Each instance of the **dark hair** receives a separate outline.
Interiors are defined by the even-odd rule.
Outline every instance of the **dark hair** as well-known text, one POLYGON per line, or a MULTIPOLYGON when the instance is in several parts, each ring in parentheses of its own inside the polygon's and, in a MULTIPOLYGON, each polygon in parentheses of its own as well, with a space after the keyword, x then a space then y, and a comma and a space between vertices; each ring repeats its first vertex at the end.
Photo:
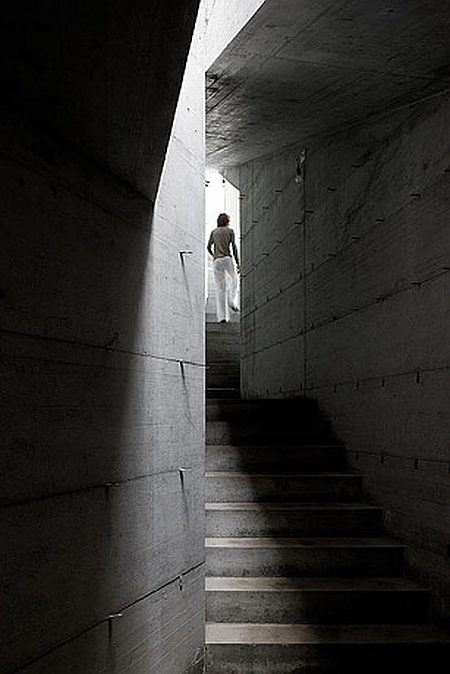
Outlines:
POLYGON ((225 213, 220 213, 217 219, 217 223, 218 227, 225 226, 229 225, 230 219, 229 215, 225 213))

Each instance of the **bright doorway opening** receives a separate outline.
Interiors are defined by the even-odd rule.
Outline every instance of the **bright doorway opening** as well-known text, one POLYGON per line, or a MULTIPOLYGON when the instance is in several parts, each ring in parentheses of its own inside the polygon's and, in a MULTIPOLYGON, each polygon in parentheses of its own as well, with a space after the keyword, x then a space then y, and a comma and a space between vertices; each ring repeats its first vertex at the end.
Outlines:
MULTIPOLYGON (((240 191, 235 187, 216 169, 206 168, 205 210, 205 222, 206 240, 208 240, 210 232, 216 227, 217 216, 221 213, 226 213, 230 216, 231 226, 235 233, 237 247, 240 255, 241 247, 240 220, 240 191)), ((212 258, 205 250, 206 260, 206 322, 217 322, 216 303, 216 297, 214 284, 212 258)), ((239 322, 239 312, 231 316, 232 322, 239 322)))

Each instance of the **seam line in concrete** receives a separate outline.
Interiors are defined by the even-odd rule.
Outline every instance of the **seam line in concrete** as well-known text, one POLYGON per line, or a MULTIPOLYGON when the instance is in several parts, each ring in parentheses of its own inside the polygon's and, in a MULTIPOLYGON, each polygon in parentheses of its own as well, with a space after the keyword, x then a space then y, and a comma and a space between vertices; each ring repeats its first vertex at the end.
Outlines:
POLYGON ((196 468, 202 468, 202 466, 183 466, 183 468, 176 468, 168 470, 131 477, 124 480, 107 481, 88 485, 75 489, 48 494, 38 495, 24 499, 20 499, 7 501, 0 501, 0 509, 26 505, 47 500, 54 498, 61 498, 71 496, 89 491, 101 489, 107 490, 134 482, 164 475, 175 474, 181 475, 179 473, 193 470, 196 468))
MULTIPOLYGON (((368 302, 360 306, 350 310, 345 311, 340 314, 335 314, 331 319, 327 319, 313 324, 309 328, 298 331, 294 334, 275 342, 249 354, 243 355, 242 360, 285 343, 295 338, 305 336, 311 332, 327 327, 331 324, 371 308, 376 305, 389 300, 395 298, 404 293, 416 290, 422 286, 448 275, 450 272, 449 268, 434 275, 419 281, 409 282, 395 291, 385 295, 379 296, 368 302)), ((254 313, 267 304, 267 302, 255 308, 254 313)))
POLYGON ((306 389, 310 391, 320 389, 324 389, 342 385, 355 385, 356 382, 363 383, 367 383, 381 380, 414 375, 415 377, 419 373, 432 373, 440 371, 445 371, 450 369, 450 364, 430 368, 417 368, 413 370, 409 370, 401 371, 389 374, 380 374, 368 377, 364 377, 351 380, 345 380, 319 385, 309 385, 306 389))
MULTIPOLYGON (((21 671, 55 652, 60 648, 75 641, 79 638, 100 626, 111 621, 111 616, 108 616, 103 619, 93 623, 81 631, 56 645, 39 656, 23 664, 5 674, 20 674, 21 671)), ((164 589, 177 582, 182 578, 204 566, 205 562, 201 561, 188 569, 183 571, 175 577, 164 583, 160 586, 149 592, 118 610, 114 615, 118 615, 142 602, 164 589)))
MULTIPOLYGON (((314 269, 308 272, 297 281, 301 281, 303 278, 308 279, 337 256, 354 248, 359 243, 352 240, 321 261, 314 265, 314 269)), ((257 262, 252 265, 245 274, 242 274, 242 278, 246 278, 254 273, 261 264, 267 260, 267 259, 297 228, 303 224, 303 220, 297 222, 290 228, 282 239, 277 241, 273 247, 269 250, 269 254, 264 256, 257 262)), ((411 206, 412 201, 408 200, 399 206, 389 214, 384 214, 382 221, 375 219, 376 224, 368 229, 361 238, 359 236, 359 242, 374 233, 383 224, 388 220, 400 214, 411 206)), ((422 194, 426 189, 435 187, 436 183, 421 185, 422 194)), ((248 231, 241 237, 243 241, 253 230, 254 225, 252 225, 248 231)), ((243 314, 244 318, 254 311, 243 314)), ((279 293, 275 293, 272 298, 276 298, 279 293)), ((306 207, 303 214, 308 214, 306 207)))
POLYGON ((404 71, 403 72, 381 69, 374 66, 366 65, 362 65, 338 64, 327 61, 319 61, 304 59, 291 58, 287 56, 274 56, 279 61, 285 61, 290 64, 307 65, 312 65, 316 67, 325 69, 332 68, 343 71, 350 71, 358 73, 374 73, 408 79, 416 79, 432 83, 436 82, 444 84, 449 84, 450 80, 445 78, 443 79, 430 75, 413 73, 404 71))
MULTIPOLYGON (((117 354, 134 356, 172 363, 176 363, 179 365, 190 365, 206 369, 207 364, 174 357, 160 356, 146 352, 141 352, 117 348, 113 345, 106 344, 102 345, 51 336, 46 336, 30 333, 5 329, 0 329, 1 334, 16 336, 62 344, 67 344, 79 347, 104 351, 117 354)), ((114 336, 113 341, 117 338, 114 336)))
POLYGON ((407 460, 413 462, 417 462, 417 469, 420 463, 426 463, 437 464, 445 466, 450 468, 450 460, 440 459, 427 458, 414 455, 404 455, 392 452, 386 451, 379 451, 379 452, 364 450, 351 450, 347 449, 346 451, 351 454, 360 455, 374 456, 378 458, 382 457, 386 457, 397 458, 407 460))
MULTIPOLYGON (((341 134, 361 126, 368 125, 372 125, 393 114, 400 111, 412 108, 441 96, 449 95, 450 91, 450 86, 437 92, 431 94, 427 94, 417 99, 404 103, 394 104, 369 114, 367 116, 344 123, 338 127, 305 137, 302 144, 307 146, 314 142, 324 141, 337 137, 341 134)), ((293 147, 299 146, 297 144, 290 142, 280 148, 275 152, 263 152, 243 161, 240 166, 244 167, 256 161, 262 161, 271 157, 287 152, 293 147)), ((210 152, 207 156, 215 153, 210 152)))

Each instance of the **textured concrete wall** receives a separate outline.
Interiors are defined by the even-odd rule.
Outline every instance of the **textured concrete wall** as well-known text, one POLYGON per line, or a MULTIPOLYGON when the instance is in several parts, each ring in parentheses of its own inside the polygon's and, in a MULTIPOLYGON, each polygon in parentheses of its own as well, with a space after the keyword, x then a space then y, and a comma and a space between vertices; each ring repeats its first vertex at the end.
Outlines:
POLYGON ((294 182, 298 149, 291 148, 283 154, 257 160, 240 168, 239 179, 233 171, 233 177, 240 187, 242 208, 241 219, 242 241, 242 285, 241 292, 242 316, 242 357, 241 366, 243 394, 249 397, 258 396, 297 395, 301 391, 303 376, 303 338, 301 334, 304 320, 303 251, 302 245, 304 232, 302 227, 303 187, 294 182))
POLYGON ((180 75, 183 71, 199 0, 151 0, 73 0, 69 3, 58 0, 41 0, 35 3, 20 0, 10 5, 3 15, 0 27, 1 48, 0 81, 3 101, 52 135, 64 138, 69 147, 74 147, 91 161, 124 180, 147 196, 154 198, 170 133, 170 126, 179 91, 180 75))
POLYGON ((302 147, 289 147, 283 154, 257 160, 240 168, 243 214, 243 389, 247 396, 290 395, 304 392, 318 399, 341 439, 347 444, 351 461, 364 472, 368 493, 386 507, 386 527, 409 544, 408 562, 410 570, 432 586, 436 618, 450 619, 450 578, 447 555, 450 532, 449 461, 449 345, 450 241, 448 224, 450 213, 450 154, 446 139, 450 116, 450 100, 442 97, 309 145, 305 184, 295 186, 295 157, 302 147))
MULTIPOLYGON (((128 114, 107 126, 111 136, 97 136, 91 113, 77 117, 72 96, 63 102, 53 84, 49 88, 56 100, 54 114, 65 113, 52 130, 52 116, 20 103, 30 90, 28 65, 36 42, 23 40, 17 69, 23 68, 24 88, 14 92, 1 115, 1 354, 2 377, 0 527, 2 579, 0 671, 55 674, 142 673, 174 674, 200 671, 203 645, 203 530, 204 382, 203 45, 194 41, 155 207, 152 200, 170 131, 195 16, 195 3, 185 3, 181 18, 170 4, 151 3, 154 15, 132 13, 135 30, 159 32, 152 21, 160 20, 161 41, 171 43, 174 58, 158 76, 148 64, 147 39, 138 45, 122 35, 135 58, 110 65, 122 81, 131 80, 142 97, 129 101, 128 114), (87 137, 71 139, 67 120, 73 113, 87 137), (124 153, 119 163, 106 159, 115 156, 115 139, 124 153), (86 138, 98 138, 101 159, 86 138), (178 26, 174 34, 163 33, 169 25, 178 26), (127 127, 135 134, 127 145, 127 127), (135 59, 146 66, 135 71, 135 59), (180 250, 192 251, 183 261, 180 250)), ((89 28, 100 41, 119 40, 118 55, 122 52, 120 21, 109 31, 90 17, 89 28)), ((53 39, 53 20, 42 9, 41 22, 24 26, 25 33, 37 31, 41 43, 53 39)), ((99 64, 75 22, 72 53, 99 64)), ((84 106, 82 82, 91 91, 90 106, 95 104, 88 69, 72 90, 84 106)), ((115 115, 126 101, 127 86, 120 97, 110 93, 115 115)), ((58 65, 43 60, 50 70, 58 65)))

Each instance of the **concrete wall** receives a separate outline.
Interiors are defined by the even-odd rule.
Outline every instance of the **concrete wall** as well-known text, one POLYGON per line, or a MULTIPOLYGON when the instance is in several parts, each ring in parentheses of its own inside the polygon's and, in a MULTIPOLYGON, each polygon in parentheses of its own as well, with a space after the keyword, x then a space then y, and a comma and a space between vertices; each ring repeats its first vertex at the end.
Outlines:
POLYGON ((0 29, 2 56, 0 68, 0 81, 3 102, 54 136, 64 138, 68 148, 75 148, 91 162, 121 178, 147 196, 155 197, 176 103, 199 0, 186 0, 182 3, 171 0, 73 0, 69 3, 58 0, 41 0, 35 3, 18 0, 3 13, 0 29))
POLYGON ((2 371, 0 528, 2 583, 0 671, 54 674, 142 673, 171 674, 202 671, 203 619, 204 299, 204 222, 203 43, 194 40, 157 199, 153 204, 170 132, 198 3, 114 3, 72 3, 65 8, 50 1, 16 17, 23 31, 1 74, 8 106, 1 111, 1 357, 2 371), (192 250, 182 261, 179 251, 192 250), (13 66, 16 80, 6 72, 13 66))
POLYGON ((217 59, 222 52, 236 36, 264 3, 266 0, 203 0, 203 6, 205 10, 206 34, 207 38, 205 52, 205 71, 217 59))
POLYGON ((432 587, 434 617, 448 622, 450 618, 450 576, 448 563, 450 526, 449 470, 450 336, 449 307, 450 284, 450 152, 446 140, 450 118, 450 99, 440 97, 412 108, 408 108, 309 145, 305 183, 295 186, 295 155, 303 148, 292 146, 279 155, 262 158, 240 167, 243 237, 243 387, 245 396, 290 395, 306 394, 318 398, 325 413, 330 416, 338 436, 347 444, 351 462, 364 472, 368 494, 386 507, 386 527, 409 544, 408 562, 410 571, 432 587))
POLYGON ((303 187, 294 183, 297 149, 293 148, 279 156, 266 157, 240 167, 239 179, 233 171, 233 180, 239 183, 242 204, 241 221, 242 240, 241 245, 242 269, 241 274, 242 282, 241 291, 242 352, 241 356, 242 390, 244 396, 252 397, 286 395, 297 395, 302 386, 303 340, 301 333, 304 317, 303 305, 304 287, 301 279, 303 266, 302 242, 303 238, 302 219, 303 187))

